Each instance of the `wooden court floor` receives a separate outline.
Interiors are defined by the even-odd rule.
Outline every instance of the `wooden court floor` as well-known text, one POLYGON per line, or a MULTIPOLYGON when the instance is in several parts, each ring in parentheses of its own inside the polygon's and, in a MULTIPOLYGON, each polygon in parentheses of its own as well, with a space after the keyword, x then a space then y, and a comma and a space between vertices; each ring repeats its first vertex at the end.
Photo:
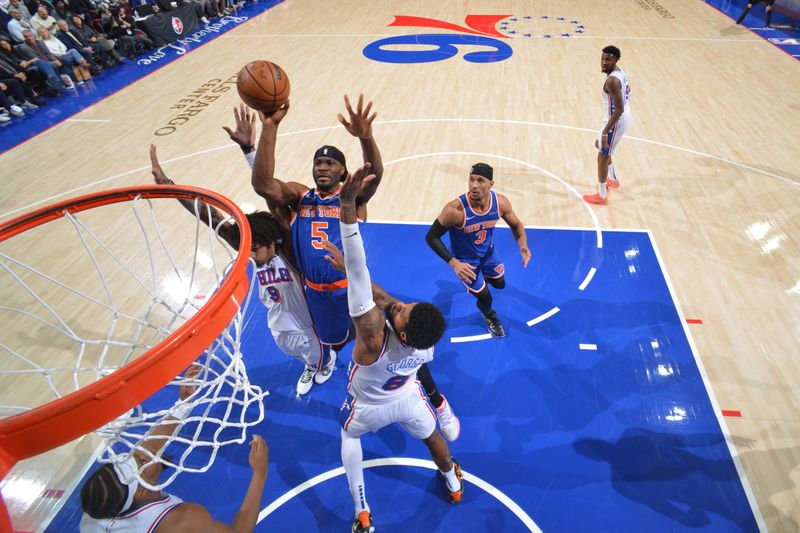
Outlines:
MULTIPOLYGON (((310 184, 311 155, 322 143, 340 146, 354 166, 360 162, 359 144, 338 125, 336 114, 344 111, 342 96, 363 93, 374 101, 378 116, 374 129, 386 169, 383 184, 369 206, 371 219, 432 222, 445 202, 465 190, 469 165, 480 160, 494 165, 496 190, 508 196, 526 226, 620 228, 651 230, 686 318, 700 320, 690 330, 719 410, 734 413, 723 418, 766 525, 770 531, 796 531, 800 526, 800 388, 797 384, 800 330, 800 107, 795 89, 800 86, 799 63, 698 0, 517 1, 427 2, 289 0, 90 108, 24 144, 0 156, 0 222, 49 201, 103 189, 150 182, 148 145, 156 142, 166 173, 178 182, 217 190, 249 210, 263 205, 251 189, 247 165, 220 126, 233 123, 231 110, 239 101, 231 89, 168 134, 165 127, 179 112, 180 102, 205 85, 228 81, 247 60, 270 59, 284 67, 292 82, 291 110, 279 129, 276 176, 310 184), (465 27, 466 15, 504 14, 518 18, 519 32, 504 41, 514 52, 508 59, 487 63, 468 62, 462 56, 481 47, 459 45, 457 55, 436 62, 399 64, 371 60, 361 53, 368 44, 394 35, 453 34, 460 30, 388 26, 399 15, 426 17, 465 27), (579 195, 596 191, 594 138, 602 117, 600 51, 607 43, 619 46, 632 89, 633 123, 614 157, 622 185, 606 207, 586 206, 579 195), (561 36, 574 19, 585 31, 561 36)), ((39 466, 20 469, 13 475, 44 477, 39 466)), ((30 256, 48 253, 30 242, 30 256)))

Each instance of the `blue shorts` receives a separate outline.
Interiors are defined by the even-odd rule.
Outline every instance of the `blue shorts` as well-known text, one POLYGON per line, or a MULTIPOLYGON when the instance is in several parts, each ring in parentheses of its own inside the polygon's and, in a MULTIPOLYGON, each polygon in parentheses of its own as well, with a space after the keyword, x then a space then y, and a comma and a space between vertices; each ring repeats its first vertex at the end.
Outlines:
POLYGON ((306 287, 306 298, 311 316, 321 341, 327 345, 335 345, 343 343, 347 340, 352 321, 349 312, 346 288, 327 291, 319 291, 306 287))
POLYGON ((484 288, 486 283, 484 278, 499 279, 504 276, 504 265, 493 245, 482 258, 456 258, 461 262, 469 264, 475 269, 476 278, 470 284, 464 283, 468 290, 475 293, 480 292, 484 288))

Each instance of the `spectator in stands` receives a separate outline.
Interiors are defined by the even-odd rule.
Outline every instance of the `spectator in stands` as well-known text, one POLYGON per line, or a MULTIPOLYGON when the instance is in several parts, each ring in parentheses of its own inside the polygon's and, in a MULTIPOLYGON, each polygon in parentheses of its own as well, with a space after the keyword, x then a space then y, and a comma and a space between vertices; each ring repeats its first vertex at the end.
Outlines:
POLYGON ((75 49, 81 55, 88 65, 92 74, 98 74, 102 69, 102 65, 106 65, 110 62, 110 58, 104 48, 98 44, 91 46, 87 43, 82 42, 72 31, 65 20, 57 20, 59 33, 55 36, 65 47, 75 49))
MULTIPOLYGON (((102 33, 98 33, 87 24, 84 24, 83 19, 78 15, 72 15, 72 25, 70 29, 72 34, 76 36, 81 42, 95 49, 95 45, 100 45, 106 53, 106 56, 110 58, 113 63, 122 64, 124 61, 117 53, 114 48, 114 43, 108 40, 102 33)), ((106 63, 106 66, 112 66, 112 64, 106 63)))
MULTIPOLYGON (((56 59, 72 67, 81 67, 85 69, 87 75, 91 68, 89 62, 74 48, 68 48, 59 40, 52 35, 49 30, 43 28, 39 28, 39 36, 41 41, 56 59)), ((82 83, 83 79, 79 76, 78 84, 82 83)))
POLYGON ((33 59, 26 58, 23 50, 14 48, 9 40, 0 38, 0 73, 6 77, 14 77, 27 84, 46 96, 58 96, 65 88, 64 84, 58 73, 54 64, 40 59, 34 55, 33 59))
POLYGON ((26 5, 19 0, 10 0, 9 5, 9 12, 11 8, 19 10, 22 20, 28 21, 31 17, 31 13, 26 5))
POLYGON ((130 46, 131 40, 134 48, 128 55, 133 59, 134 54, 154 47, 153 41, 144 35, 136 33, 135 23, 132 17, 126 11, 124 6, 119 6, 112 16, 112 29, 111 34, 114 39, 124 39, 130 46))
MULTIPOLYGON (((33 34, 30 30, 23 31, 24 43, 14 49, 24 56, 24 59, 33 60, 38 59, 42 61, 47 61, 57 68, 63 82, 67 89, 74 88, 74 84, 76 80, 72 65, 61 61, 53 55, 45 44, 35 38, 33 34)), ((38 68, 39 60, 35 62, 38 68)))
POLYGON ((43 28, 53 32, 57 31, 55 18, 49 15, 48 9, 44 6, 40 5, 37 10, 37 13, 31 17, 30 22, 31 28, 38 33, 39 29, 43 28))
POLYGON ((771 23, 772 10, 775 0, 748 0, 748 4, 739 17, 736 22, 736 24, 740 24, 744 19, 753 6, 760 3, 764 3, 766 12, 766 22, 765 27, 769 27, 771 23))
POLYGON ((24 91, 23 84, 14 78, 0 79, 0 106, 9 110, 12 115, 19 117, 25 116, 24 109, 36 109, 39 107, 27 99, 27 96, 24 91))
POLYGON ((56 21, 60 19, 67 19, 71 14, 66 4, 63 0, 57 0, 55 3, 55 8, 52 14, 56 21))
MULTIPOLYGON (((8 60, 5 55, 4 48, 0 50, 0 81, 11 87, 12 92, 16 90, 12 87, 17 83, 21 84, 23 93, 25 97, 24 100, 30 101, 36 105, 44 105, 45 103, 36 93, 34 89, 35 87, 33 78, 29 80, 25 72, 19 68, 13 60, 8 60)), ((59 93, 51 93, 51 95, 57 96, 59 93)), ((10 41, 5 41, 8 45, 10 41)), ((37 75, 37 78, 41 79, 41 77, 37 75)))
POLYGON ((22 19, 20 10, 14 8, 9 10, 9 14, 13 18, 8 22, 7 27, 8 31, 13 40, 17 43, 21 43, 25 40, 22 35, 23 31, 31 29, 31 24, 26 20, 22 19))

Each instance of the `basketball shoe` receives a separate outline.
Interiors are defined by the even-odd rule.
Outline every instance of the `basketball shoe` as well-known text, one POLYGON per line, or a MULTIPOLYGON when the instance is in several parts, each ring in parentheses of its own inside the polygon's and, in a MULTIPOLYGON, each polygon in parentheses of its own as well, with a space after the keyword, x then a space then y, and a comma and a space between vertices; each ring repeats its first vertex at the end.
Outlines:
POLYGON ((615 180, 610 178, 606 182, 608 189, 619 189, 621 186, 619 180, 615 180))
POLYGON ((323 384, 330 378, 335 368, 335 364, 337 360, 337 355, 334 350, 330 350, 330 358, 327 364, 326 364, 318 371, 314 377, 314 382, 319 385, 323 384))
POLYGON ((591 195, 584 195, 583 198, 587 203, 601 205, 608 205, 608 198, 603 198, 598 194, 600 193, 596 193, 591 195))
POLYGON ((443 479, 450 503, 456 504, 461 502, 463 494, 463 482, 462 473, 459 465, 455 459, 451 457, 455 471, 457 477, 459 482, 459 489, 455 492, 450 490, 446 480, 441 472, 440 473, 443 479))
POLYGON ((298 381, 296 386, 297 394, 300 395, 304 395, 308 393, 312 387, 314 379, 315 373, 315 368, 306 366, 298 381))
POLYGON ((371 514, 367 511, 362 511, 354 520, 352 528, 352 533, 373 533, 375 530, 374 526, 373 526, 371 514))
POLYGON ((443 436, 449 441, 454 441, 460 436, 460 421, 455 415, 449 403, 443 395, 441 395, 443 402, 440 407, 436 407, 436 414, 443 436))
POLYGON ((498 317, 494 310, 490 310, 489 313, 485 314, 484 317, 487 323, 488 329, 493 336, 501 338, 506 336, 505 330, 498 317))

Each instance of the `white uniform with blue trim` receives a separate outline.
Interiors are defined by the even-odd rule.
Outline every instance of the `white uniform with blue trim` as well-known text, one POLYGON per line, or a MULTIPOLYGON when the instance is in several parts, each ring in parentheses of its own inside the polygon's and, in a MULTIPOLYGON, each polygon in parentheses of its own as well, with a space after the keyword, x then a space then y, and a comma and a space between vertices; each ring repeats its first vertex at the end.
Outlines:
POLYGON ((259 297, 268 310, 268 326, 278 347, 285 353, 298 359, 307 366, 319 369, 324 358, 324 350, 314 327, 305 298, 301 275, 290 266, 281 255, 277 254, 270 262, 256 270, 256 280, 258 284, 259 297))
POLYGON ((416 379, 416 372, 422 364, 433 360, 434 347, 419 350, 403 344, 387 321, 382 350, 377 360, 369 366, 359 365, 351 361, 349 372, 348 396, 342 407, 340 414, 341 425, 348 434, 355 437, 367 432, 376 432, 383 427, 396 422, 417 439, 429 438, 435 429, 436 423, 435 415, 429 405, 419 383, 416 379))
MULTIPOLYGON (((631 92, 627 76, 623 69, 617 67, 607 76, 617 78, 620 82, 624 105, 624 109, 622 114, 613 128, 607 134, 609 150, 607 155, 613 155, 614 150, 622 138, 632 118, 631 105, 631 92)), ((602 133, 614 111, 613 99, 609 93, 602 89, 603 102, 605 115, 604 120, 600 128, 598 140, 600 148, 602 146, 602 133)))
POLYGON ((165 516, 177 506, 184 502, 180 498, 167 494, 163 499, 148 503, 137 509, 132 510, 114 518, 108 519, 95 519, 84 513, 79 526, 80 533, 150 533, 154 532, 165 516))

